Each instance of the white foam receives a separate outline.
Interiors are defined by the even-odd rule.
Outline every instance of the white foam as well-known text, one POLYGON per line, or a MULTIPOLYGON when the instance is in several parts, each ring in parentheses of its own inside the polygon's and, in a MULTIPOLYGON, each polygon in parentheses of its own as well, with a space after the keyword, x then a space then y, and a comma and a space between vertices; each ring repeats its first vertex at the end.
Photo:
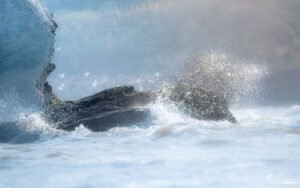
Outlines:
POLYGON ((268 72, 267 67, 249 62, 244 61, 225 53, 215 52, 210 53, 198 55, 192 55, 187 58, 186 63, 182 64, 177 74, 180 81, 189 83, 190 84, 205 88, 207 90, 212 90, 223 94, 228 100, 232 104, 250 103, 255 103, 261 96, 261 89, 260 83, 265 76, 268 72))
POLYGON ((43 118, 40 113, 31 113, 27 114, 25 113, 21 113, 19 116, 18 123, 21 129, 27 132, 32 133, 39 133, 43 135, 51 135, 49 136, 62 135, 66 132, 56 129, 46 122, 43 118))

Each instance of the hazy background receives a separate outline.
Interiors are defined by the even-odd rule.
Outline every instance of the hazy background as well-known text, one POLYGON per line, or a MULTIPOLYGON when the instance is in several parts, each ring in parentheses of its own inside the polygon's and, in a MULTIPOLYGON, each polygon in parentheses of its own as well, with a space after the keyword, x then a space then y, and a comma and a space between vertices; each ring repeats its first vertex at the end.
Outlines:
POLYGON ((101 89, 124 83, 135 84, 146 81, 153 82, 165 73, 195 54, 216 52, 229 54, 237 60, 246 61, 252 64, 267 65, 269 73, 262 84, 264 88, 264 102, 268 104, 288 104, 300 102, 300 1, 296 0, 225 0, 98 0, 44 0, 48 7, 54 14, 59 26, 57 33, 56 50, 54 61, 58 67, 51 80, 60 96, 66 98, 78 98, 84 95, 93 93, 101 89), (82 77, 81 81, 88 84, 79 84, 78 77, 82 77))

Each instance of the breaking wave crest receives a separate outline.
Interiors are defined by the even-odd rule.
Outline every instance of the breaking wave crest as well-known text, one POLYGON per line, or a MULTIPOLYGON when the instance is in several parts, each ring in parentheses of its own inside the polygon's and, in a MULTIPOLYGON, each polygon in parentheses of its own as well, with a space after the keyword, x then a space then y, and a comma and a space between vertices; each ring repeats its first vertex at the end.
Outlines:
POLYGON ((192 118, 179 111, 176 107, 170 104, 157 103, 150 106, 149 107, 156 119, 150 123, 145 122, 143 126, 133 125, 129 127, 116 127, 111 129, 106 132, 95 133, 89 130, 82 125, 73 132, 67 132, 55 129, 54 126, 48 123, 43 119, 43 115, 38 113, 20 114, 17 122, 11 123, 6 126, 0 125, 0 142, 20 143, 39 142, 43 142, 53 138, 70 140, 77 139, 89 139, 90 137, 109 138, 113 138, 117 137, 121 139, 137 139, 142 138, 146 140, 151 139, 176 138, 181 137, 204 136, 213 132, 219 133, 219 131, 229 131, 233 132, 245 129, 254 131, 255 132, 264 130, 269 131, 282 132, 292 134, 300 134, 299 129, 300 119, 298 115, 300 112, 300 107, 296 105, 287 107, 276 108, 268 107, 242 108, 234 108, 232 112, 239 122, 239 124, 235 125, 229 122, 200 121, 192 118))
POLYGON ((24 113, 24 112, 19 114, 18 119, 17 121, 11 121, 1 122, 0 125, 0 143, 9 143, 20 144, 36 142, 42 142, 60 136, 66 135, 66 132, 59 130, 56 129, 50 124, 45 121, 40 113, 24 113))
POLYGON ((224 53, 211 53, 203 55, 192 56, 185 61, 180 67, 180 71, 176 72, 176 82, 188 83, 193 85, 218 92, 224 95, 227 100, 232 104, 242 104, 246 102, 254 103, 261 98, 262 92, 261 82, 267 73, 267 67, 238 59, 224 53))
POLYGON ((156 116, 156 120, 148 124, 143 127, 139 126, 125 127, 119 127, 113 128, 106 132, 102 133, 94 133, 90 131, 82 126, 76 129, 72 136, 79 135, 86 137, 94 136, 99 137, 112 137, 127 138, 129 139, 133 137, 147 139, 178 138, 176 137, 204 136, 213 132, 224 131, 232 131, 232 132, 244 130, 251 130, 259 132, 264 130, 294 134, 300 134, 299 130, 300 118, 296 115, 300 113, 300 107, 296 105, 287 107, 277 108, 266 107, 244 108, 233 109, 233 113, 239 121, 239 125, 234 125, 229 122, 199 121, 189 117, 177 110, 174 106, 157 103, 150 107, 152 113, 156 116))

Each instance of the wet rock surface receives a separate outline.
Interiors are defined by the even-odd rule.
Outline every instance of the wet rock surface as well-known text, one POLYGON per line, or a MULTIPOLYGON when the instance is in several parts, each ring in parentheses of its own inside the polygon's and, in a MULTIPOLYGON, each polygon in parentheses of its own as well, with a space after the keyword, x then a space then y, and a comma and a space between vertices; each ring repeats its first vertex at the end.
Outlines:
POLYGON ((106 90, 89 97, 76 101, 61 102, 48 106, 46 110, 47 112, 47 119, 59 126, 57 128, 69 131, 71 131, 82 124, 91 131, 105 131, 113 127, 134 125, 145 122, 151 118, 151 112, 146 106, 154 99, 151 94, 144 92, 136 92, 133 87, 127 86, 119 87, 106 90))
POLYGON ((178 108, 182 110, 193 118, 201 120, 205 120, 220 121, 227 120, 233 123, 238 123, 234 117, 231 113, 228 108, 228 104, 225 98, 221 94, 211 91, 207 91, 201 88, 187 85, 180 84, 170 88, 168 99, 172 101, 176 104, 178 108))
POLYGON ((118 87, 102 91, 94 95, 75 101, 62 101, 57 98, 53 92, 52 88, 46 80, 48 76, 55 68, 55 64, 48 64, 36 85, 41 95, 44 106, 46 119, 51 123, 56 125, 58 129, 69 131, 75 130, 78 126, 83 125, 90 130, 96 132, 109 130, 114 127, 130 126, 140 124, 151 121, 154 117, 152 115, 148 105, 159 100, 167 103, 172 102, 180 109, 195 119, 204 120, 222 121, 225 120, 236 123, 235 119, 228 109, 227 102, 223 96, 214 92, 206 91, 203 89, 181 84, 158 91, 144 92, 137 91, 131 86, 118 87))

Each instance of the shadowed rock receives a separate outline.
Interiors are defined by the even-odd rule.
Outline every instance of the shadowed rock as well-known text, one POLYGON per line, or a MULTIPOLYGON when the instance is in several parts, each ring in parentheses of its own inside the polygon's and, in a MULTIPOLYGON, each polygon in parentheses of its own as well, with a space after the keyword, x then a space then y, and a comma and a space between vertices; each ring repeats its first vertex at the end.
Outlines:
POLYGON ((210 91, 206 91, 201 88, 188 85, 178 84, 178 85, 168 88, 166 93, 164 91, 164 98, 171 101, 175 103, 180 110, 182 110, 193 118, 201 120, 209 120, 218 121, 227 120, 233 123, 238 123, 234 117, 231 113, 228 108, 228 104, 226 100, 222 95, 215 92, 210 91))
POLYGON ((118 87, 102 91, 94 95, 75 101, 60 101, 53 92, 52 88, 46 80, 48 76, 55 68, 55 64, 48 64, 36 85, 41 95, 44 106, 46 119, 57 126, 58 129, 62 129, 68 131, 73 131, 77 126, 83 125, 90 130, 96 132, 109 130, 114 127, 123 126, 130 126, 144 123, 153 119, 151 112, 147 105, 154 102, 158 99, 168 102, 173 102, 179 108, 195 119, 204 120, 212 120, 216 121, 227 120, 233 123, 237 123, 232 114, 229 112, 227 103, 223 96, 213 92, 208 92, 202 89, 186 85, 178 85, 173 87, 169 87, 164 90, 153 92, 141 92, 137 91, 131 86, 118 87))
POLYGON ((73 130, 77 127, 82 124, 92 131, 105 131, 113 127, 120 126, 128 126, 141 123, 151 118, 151 111, 144 106, 150 103, 152 99, 151 94, 142 92, 135 91, 133 87, 127 86, 119 87, 103 91, 94 95, 77 101, 60 102, 48 106, 47 110, 48 118, 54 123, 58 123, 58 128, 69 131, 73 130))

